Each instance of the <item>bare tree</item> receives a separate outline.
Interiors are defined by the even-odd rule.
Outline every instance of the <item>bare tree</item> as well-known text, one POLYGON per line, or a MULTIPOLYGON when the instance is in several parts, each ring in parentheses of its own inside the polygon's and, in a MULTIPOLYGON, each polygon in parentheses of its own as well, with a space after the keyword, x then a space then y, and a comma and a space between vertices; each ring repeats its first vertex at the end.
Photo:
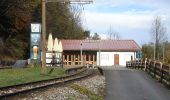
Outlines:
POLYGON ((155 46, 154 53, 154 59, 157 58, 155 59, 159 59, 160 53, 159 54, 160 46, 161 44, 167 40, 166 28, 162 22, 162 18, 160 16, 156 16, 153 21, 152 23, 151 30, 151 37, 154 43, 154 48, 155 46))
POLYGON ((70 9, 72 13, 73 19, 71 20, 74 20, 78 25, 82 25, 81 20, 81 15, 83 10, 82 9, 80 5, 70 5, 70 9))
POLYGON ((83 10, 81 5, 70 5, 71 16, 73 17, 69 17, 73 19, 71 19, 72 23, 72 29, 70 30, 70 34, 75 37, 78 37, 81 36, 83 39, 83 30, 82 26, 81 17, 83 10), (79 36, 77 36, 77 34, 74 33, 82 33, 80 34, 79 35, 79 36))
POLYGON ((114 31, 112 27, 110 27, 108 31, 108 39, 113 40, 119 40, 120 38, 120 36, 118 32, 114 31))

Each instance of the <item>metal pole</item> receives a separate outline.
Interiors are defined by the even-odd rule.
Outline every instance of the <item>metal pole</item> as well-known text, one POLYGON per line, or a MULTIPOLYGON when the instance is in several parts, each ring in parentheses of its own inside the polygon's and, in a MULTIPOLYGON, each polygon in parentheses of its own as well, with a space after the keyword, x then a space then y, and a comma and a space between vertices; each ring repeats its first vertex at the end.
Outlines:
POLYGON ((154 44, 154 62, 155 60, 155 42, 154 44))
POLYGON ((42 0, 42 68, 41 73, 46 73, 46 0, 42 0))
POLYGON ((80 56, 81 62, 81 67, 83 65, 82 56, 82 40, 80 45, 81 45, 80 55, 81 57, 80 56))
POLYGON ((100 55, 101 50, 100 49, 100 39, 99 41, 99 45, 98 43, 99 47, 99 68, 100 66, 101 59, 100 61, 101 58, 100 55))

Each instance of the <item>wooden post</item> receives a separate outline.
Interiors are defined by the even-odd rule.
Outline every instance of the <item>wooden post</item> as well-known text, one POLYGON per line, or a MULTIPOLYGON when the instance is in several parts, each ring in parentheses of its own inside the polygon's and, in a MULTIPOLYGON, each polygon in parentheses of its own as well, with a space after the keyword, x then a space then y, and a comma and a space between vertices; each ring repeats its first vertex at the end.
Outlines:
POLYGON ((82 66, 84 66, 84 59, 85 55, 83 53, 82 58, 82 66))
POLYGON ((78 59, 77 60, 78 66, 81 65, 80 62, 80 55, 78 55, 78 59))
MULTIPOLYGON (((90 55, 88 55, 88 64, 90 65, 90 62, 91 58, 90 60, 90 55)), ((90 67, 89 65, 89 69, 90 67)))
POLYGON ((67 55, 67 66, 69 65, 69 61, 68 63, 69 59, 69 55, 67 55))
POLYGON ((74 57, 73 62, 74 66, 75 64, 75 58, 76 60, 75 53, 73 59, 74 57))
POLYGON ((44 74, 46 73, 46 0, 42 0, 41 3, 42 1, 42 66, 41 73, 44 74))
POLYGON ((161 73, 160 77, 160 81, 162 84, 163 77, 162 64, 160 61, 160 73, 161 73))
POLYGON ((154 61, 154 67, 153 65, 154 68, 153 73, 154 73, 153 77, 156 78, 156 61, 154 61))
POLYGON ((93 69, 94 67, 95 59, 95 55, 93 55, 93 69))
POLYGON ((73 55, 71 55, 71 65, 72 67, 74 63, 73 62, 73 55))
POLYGON ((86 56, 85 54, 84 60, 84 64, 86 67, 86 56))
POLYGON ((137 62, 135 58, 134 63, 134 67, 136 70, 137 65, 136 67, 137 62))
MULTIPOLYGON (((89 55, 90 64, 92 65, 92 58, 91 60, 92 55, 89 55)), ((91 65, 91 67, 92 67, 92 66, 91 65)))
POLYGON ((91 55, 89 55, 89 63, 91 60, 91 55))
POLYGON ((147 65, 146 66, 147 62, 147 58, 145 58, 144 65, 144 71, 146 71, 147 65))
POLYGON ((64 54, 62 58, 63 60, 63 67, 65 64, 65 56, 64 54))

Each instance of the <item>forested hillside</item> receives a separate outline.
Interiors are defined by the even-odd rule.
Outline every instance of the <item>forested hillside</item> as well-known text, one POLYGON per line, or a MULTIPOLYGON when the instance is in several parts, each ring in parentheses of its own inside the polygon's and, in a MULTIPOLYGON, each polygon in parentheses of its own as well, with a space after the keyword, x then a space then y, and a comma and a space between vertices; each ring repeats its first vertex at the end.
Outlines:
MULTIPOLYGON (((0 52, 0 60, 22 59, 26 59, 29 58, 29 54, 30 24, 32 22, 37 22, 41 23, 41 0, 0 0, 0 52)), ((47 36, 49 32, 50 33, 53 33, 53 36, 56 36, 61 39, 80 39, 87 38, 84 36, 87 36, 84 31, 81 25, 80 15, 81 13, 80 9, 77 7, 72 7, 68 4, 64 4, 55 2, 56 3, 46 3, 47 7, 46 10, 47 16, 46 14, 47 20, 46 19, 47 25, 47 36)))

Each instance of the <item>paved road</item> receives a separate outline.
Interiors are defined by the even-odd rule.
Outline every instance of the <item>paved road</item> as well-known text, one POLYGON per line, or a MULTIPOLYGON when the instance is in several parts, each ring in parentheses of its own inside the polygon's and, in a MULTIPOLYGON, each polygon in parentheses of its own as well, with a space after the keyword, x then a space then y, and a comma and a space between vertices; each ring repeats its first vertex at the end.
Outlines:
POLYGON ((106 78, 106 93, 105 100, 170 100, 170 91, 161 84, 157 82, 147 74, 145 72, 137 70, 133 70, 124 68, 113 67, 107 68, 105 66, 104 71, 106 78))

